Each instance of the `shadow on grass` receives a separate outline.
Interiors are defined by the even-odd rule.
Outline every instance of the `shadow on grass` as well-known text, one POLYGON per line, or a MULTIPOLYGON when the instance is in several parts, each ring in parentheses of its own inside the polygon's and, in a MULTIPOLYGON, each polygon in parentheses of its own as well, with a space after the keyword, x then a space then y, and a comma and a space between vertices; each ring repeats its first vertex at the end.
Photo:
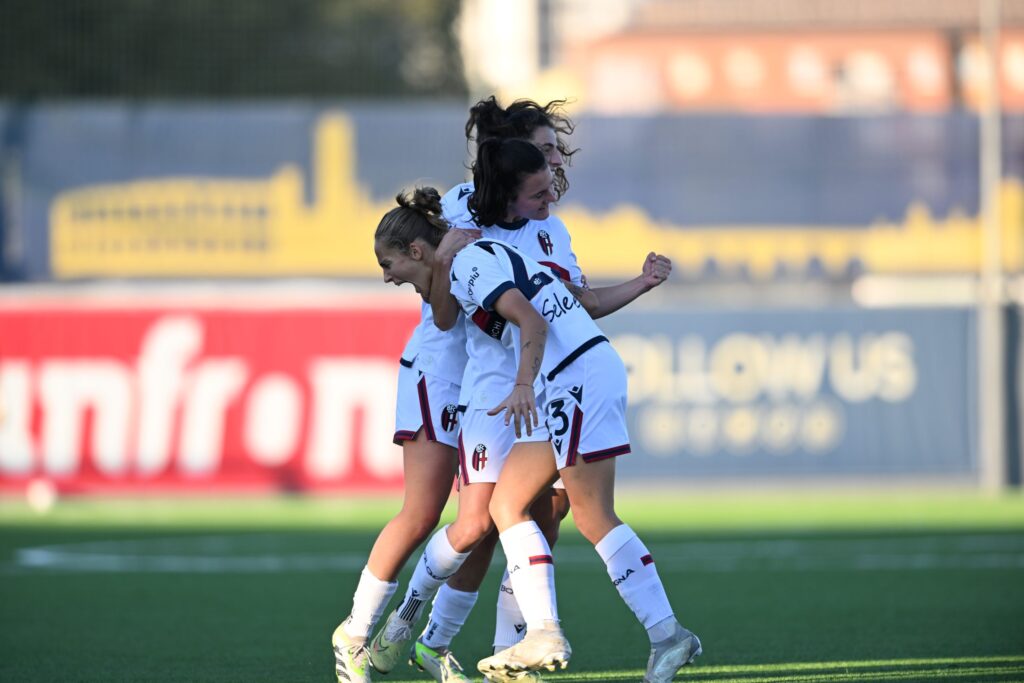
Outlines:
MULTIPOLYGON (((675 680, 708 683, 809 683, 887 681, 1019 681, 1024 679, 1024 656, 995 656, 991 657, 979 657, 802 663, 702 667, 698 664, 680 671, 675 680)), ((639 669, 600 672, 544 674, 544 681, 587 681, 609 683, 635 683, 643 679, 644 672, 639 669)), ((395 679, 390 683, 430 683, 430 679, 405 678, 395 679)))

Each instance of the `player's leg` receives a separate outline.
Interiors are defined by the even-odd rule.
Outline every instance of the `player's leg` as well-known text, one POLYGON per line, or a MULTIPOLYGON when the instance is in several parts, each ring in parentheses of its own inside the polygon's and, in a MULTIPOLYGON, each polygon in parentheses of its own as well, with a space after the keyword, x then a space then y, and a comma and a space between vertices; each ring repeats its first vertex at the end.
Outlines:
POLYGON ((626 380, 621 361, 610 347, 600 347, 600 352, 586 354, 572 376, 565 377, 566 392, 552 391, 565 412, 572 415, 570 430, 560 439, 559 464, 564 466, 560 472, 572 505, 575 523, 581 534, 594 544, 617 591, 647 631, 652 647, 646 681, 669 681, 679 668, 701 653, 699 640, 677 622, 650 552, 632 529, 617 517, 614 507, 615 464, 618 456, 629 452, 628 434, 625 426, 626 380))
POLYGON ((477 600, 479 588, 489 568, 497 541, 497 531, 492 529, 473 549, 467 559, 454 575, 439 589, 434 599, 426 625, 418 640, 424 647, 424 653, 434 652, 443 653, 449 649, 452 641, 464 624, 477 600))
POLYGON ((582 462, 561 472, 572 501, 574 520, 582 535, 594 544, 618 593, 647 631, 651 644, 651 650, 645 682, 669 682, 680 667, 690 662, 703 651, 699 639, 678 623, 656 569, 653 557, 636 533, 615 515, 613 496, 615 459, 588 463, 582 462))
MULTIPOLYGON (((506 567, 499 585, 496 609, 495 628, 492 653, 496 653, 517 644, 526 635, 526 623, 514 594, 508 572, 506 567)), ((560 525, 569 510, 569 501, 560 480, 547 492, 537 498, 530 510, 530 515, 537 523, 549 546, 553 550, 558 538, 560 525)))
MULTIPOLYGON (((463 565, 437 593, 425 628, 419 639, 425 651, 446 652, 450 647, 452 641, 464 624, 478 596, 478 590, 489 568, 498 537, 496 530, 492 530, 473 550, 463 565)), ((493 652, 497 652, 518 643, 525 634, 526 624, 514 595, 506 568, 498 589, 493 652)), ((530 510, 530 516, 536 521, 552 550, 558 538, 559 525, 568 512, 568 499, 561 485, 538 497, 530 510)))
POLYGON ((371 661, 375 669, 384 672, 390 671, 405 655, 412 638, 413 629, 422 614, 423 608, 435 595, 440 588, 461 566, 477 543, 488 534, 493 526, 487 511, 493 483, 471 483, 461 485, 459 493, 459 509, 455 520, 437 531, 430 539, 418 561, 403 600, 389 616, 384 626, 372 640, 369 647, 371 661))
POLYGON ((554 581, 554 566, 549 545, 539 527, 529 514, 534 502, 557 478, 551 445, 545 441, 516 443, 503 471, 491 500, 490 512, 500 532, 500 538, 507 560, 508 571, 515 595, 527 625, 527 636, 516 645, 480 661, 478 667, 490 680, 508 680, 519 676, 523 672, 566 667, 571 655, 571 649, 561 630, 558 619, 554 581))
POLYGON ((366 655, 362 649, 369 634, 379 619, 397 586, 394 579, 413 551, 436 526, 450 493, 456 465, 455 450, 449 446, 427 439, 422 429, 415 439, 403 443, 403 458, 405 477, 405 491, 401 511, 386 524, 374 543, 353 597, 352 611, 332 635, 339 679, 343 670, 347 677, 358 677, 362 671, 368 681, 366 655))
POLYGON ((394 579, 411 554, 436 525, 449 496, 457 464, 456 439, 458 385, 438 377, 424 374, 405 364, 400 369, 396 413, 395 443, 402 443, 405 480, 405 495, 400 513, 383 528, 374 544, 354 595, 352 612, 335 631, 332 637, 336 658, 336 671, 339 680, 360 682, 369 680, 369 656, 365 646, 367 637, 372 630, 397 586, 394 579))

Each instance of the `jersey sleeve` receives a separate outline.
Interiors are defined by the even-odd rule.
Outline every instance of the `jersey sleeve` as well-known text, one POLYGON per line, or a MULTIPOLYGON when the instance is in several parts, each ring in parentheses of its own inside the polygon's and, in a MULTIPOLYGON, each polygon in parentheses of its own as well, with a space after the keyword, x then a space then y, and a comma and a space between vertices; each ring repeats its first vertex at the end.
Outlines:
POLYGON ((506 291, 516 287, 513 276, 500 257, 487 251, 475 242, 462 250, 454 258, 450 275, 453 294, 460 300, 470 302, 488 311, 492 311, 495 301, 506 291))

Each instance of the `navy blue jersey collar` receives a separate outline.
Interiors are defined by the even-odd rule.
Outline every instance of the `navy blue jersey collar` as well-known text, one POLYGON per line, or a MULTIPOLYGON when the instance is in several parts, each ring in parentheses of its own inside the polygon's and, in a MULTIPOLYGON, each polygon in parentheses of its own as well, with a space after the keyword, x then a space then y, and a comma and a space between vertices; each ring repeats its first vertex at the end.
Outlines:
POLYGON ((524 227, 529 221, 529 219, 523 218, 516 221, 510 222, 500 222, 495 223, 495 227, 498 227, 507 230, 518 230, 524 227))

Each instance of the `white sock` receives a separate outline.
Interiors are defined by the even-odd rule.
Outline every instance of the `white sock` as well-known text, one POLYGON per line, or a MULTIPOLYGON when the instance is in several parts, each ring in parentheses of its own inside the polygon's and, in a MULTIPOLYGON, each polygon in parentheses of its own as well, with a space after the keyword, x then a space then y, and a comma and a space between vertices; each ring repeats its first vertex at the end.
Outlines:
POLYGON ((495 633, 493 642, 494 652, 498 652, 512 646, 518 642, 525 636, 526 628, 526 623, 517 601, 506 568, 499 587, 496 614, 495 633))
POLYGON ((631 528, 624 524, 613 529, 594 546, 605 563, 609 575, 622 598, 646 629, 650 629, 674 615, 650 553, 631 528))
POLYGON ((427 624, 420 638, 424 644, 435 650, 448 650, 452 640, 464 624, 478 597, 478 592, 466 592, 456 590, 445 584, 439 590, 434 600, 427 624))
POLYGON ((449 542, 446 532, 447 524, 432 536, 418 561, 405 596, 396 610, 400 619, 408 624, 412 624, 418 621, 425 603, 431 600, 448 578, 458 570, 470 553, 457 553, 449 542))
POLYGON ((359 582, 353 597, 353 606, 349 617, 345 623, 344 630, 351 638, 366 638, 376 624, 397 587, 397 582, 387 582, 377 579, 365 566, 361 573, 359 582))
POLYGON ((550 548, 536 523, 531 520, 514 525, 499 535, 508 562, 507 567, 514 594, 529 628, 542 628, 544 620, 558 621, 554 579, 554 568, 550 548))

